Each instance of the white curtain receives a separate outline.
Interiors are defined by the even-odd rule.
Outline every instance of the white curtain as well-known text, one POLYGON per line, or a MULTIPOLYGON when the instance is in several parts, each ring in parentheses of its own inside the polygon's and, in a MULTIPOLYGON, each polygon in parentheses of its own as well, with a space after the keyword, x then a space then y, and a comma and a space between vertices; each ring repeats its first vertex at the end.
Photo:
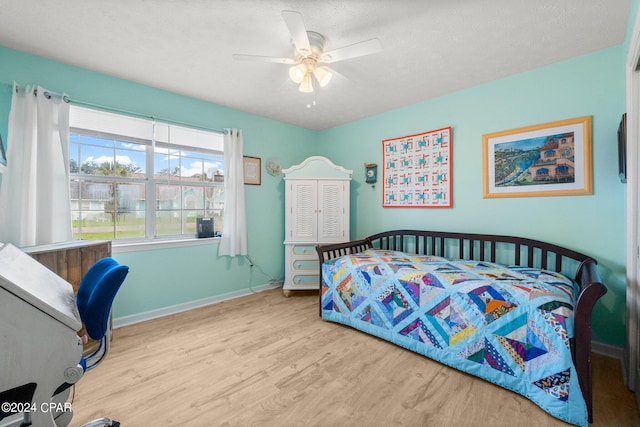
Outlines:
POLYGON ((7 169, 3 175, 0 190, 0 242, 9 242, 19 247, 46 244, 71 240, 72 236, 69 189, 69 163, 68 144, 69 122, 69 105, 61 99, 61 95, 50 95, 45 88, 29 86, 19 89, 14 86, 11 108, 9 117, 7 147, 7 169))
POLYGON ((243 150, 243 139, 241 130, 233 129, 226 129, 223 140, 224 148, 224 160, 225 168, 224 173, 225 177, 224 186, 225 200, 223 229, 218 254, 230 256, 247 255, 247 240, 244 195, 243 150))

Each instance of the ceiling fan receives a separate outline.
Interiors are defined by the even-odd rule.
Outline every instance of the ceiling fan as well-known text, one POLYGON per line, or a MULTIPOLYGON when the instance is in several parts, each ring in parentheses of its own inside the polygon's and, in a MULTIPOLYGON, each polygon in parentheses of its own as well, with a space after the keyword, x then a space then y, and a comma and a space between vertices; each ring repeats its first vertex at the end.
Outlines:
POLYGON ((275 57, 252 55, 234 54, 233 58, 237 60, 256 61, 262 61, 290 65, 289 76, 293 82, 299 85, 298 90, 302 92, 313 92, 316 85, 323 87, 327 85, 332 77, 333 71, 325 65, 345 60, 376 53, 381 50, 381 42, 376 38, 367 40, 325 52, 325 37, 320 33, 306 30, 302 16, 299 12, 284 10, 281 13, 290 33, 295 50, 292 58, 275 57))

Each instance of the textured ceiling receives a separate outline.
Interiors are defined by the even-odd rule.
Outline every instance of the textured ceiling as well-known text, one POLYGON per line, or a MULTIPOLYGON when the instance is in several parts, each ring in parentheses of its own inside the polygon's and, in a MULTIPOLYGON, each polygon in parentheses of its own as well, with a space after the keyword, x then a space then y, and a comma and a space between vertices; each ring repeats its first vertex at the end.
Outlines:
MULTIPOLYGON (((219 104, 315 130, 324 129, 524 71, 623 43, 631 0, 352 0, 348 1, 218 0, 1 0, 0 5, 0 45, 219 104), (289 34, 281 15, 284 9, 298 11, 303 15, 306 28, 324 34, 328 50, 377 37, 384 48, 381 53, 331 64, 339 74, 328 85, 315 93, 316 106, 307 108, 315 96, 298 92, 296 85, 287 80, 289 66, 273 63, 243 62, 232 59, 234 53, 286 57, 294 55, 289 34)), ((69 93, 73 97, 82 98, 81 94, 69 93)))

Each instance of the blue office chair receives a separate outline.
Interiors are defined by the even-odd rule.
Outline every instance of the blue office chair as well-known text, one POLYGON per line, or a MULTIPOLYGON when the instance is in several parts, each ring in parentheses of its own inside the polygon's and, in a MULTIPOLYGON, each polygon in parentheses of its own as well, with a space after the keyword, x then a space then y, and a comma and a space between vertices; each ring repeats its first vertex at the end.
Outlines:
MULTIPOLYGON (((129 271, 129 267, 120 264, 111 257, 106 257, 95 263, 87 272, 81 281, 76 298, 76 302, 81 319, 85 326, 88 336, 99 343, 99 347, 92 353, 82 358, 80 364, 84 371, 92 369, 98 365, 108 352, 110 347, 111 333, 109 326, 112 303, 120 287, 124 281, 129 271)), ((97 427, 108 426, 117 427, 121 423, 105 418, 100 418, 83 425, 83 427, 97 427)), ((72 413, 67 413, 55 419, 57 426, 65 426, 71 421, 72 413)), ((56 395, 68 389, 71 384, 64 384, 56 391, 56 395)), ((61 395, 65 400, 67 396, 61 395)))
MULTIPOLYGON (((120 287, 124 281, 129 271, 129 267, 120 264, 111 257, 106 257, 95 263, 87 272, 81 281, 76 299, 80 317, 84 324, 88 335, 92 339, 99 342, 99 348, 84 358, 86 363, 86 370, 90 370, 97 366, 109 351, 111 338, 110 315, 113 301, 120 287)), ((108 426, 117 427, 121 423, 105 418, 101 418, 84 425, 83 427, 95 427, 108 426)))
POLYGON ((124 281, 129 271, 129 267, 120 264, 112 258, 106 257, 95 263, 87 272, 81 281, 76 299, 80 317, 85 326, 88 336, 92 339, 99 342, 99 348, 93 353, 85 357, 87 370, 94 368, 106 355, 110 349, 111 330, 109 326, 112 303, 120 287, 124 281))

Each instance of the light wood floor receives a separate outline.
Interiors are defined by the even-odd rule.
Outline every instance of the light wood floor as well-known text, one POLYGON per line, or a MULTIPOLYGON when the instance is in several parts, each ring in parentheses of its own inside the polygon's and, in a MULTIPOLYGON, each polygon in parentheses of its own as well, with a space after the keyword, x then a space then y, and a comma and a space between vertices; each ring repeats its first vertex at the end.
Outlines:
MULTIPOLYGON (((123 427, 154 426, 387 426, 566 426, 523 397, 347 327, 323 321, 318 317, 316 296, 303 295, 284 298, 279 290, 273 290, 114 330, 113 349, 103 363, 85 375, 76 386, 72 427, 105 415, 121 421, 123 427)), ((594 354, 594 427, 640 426, 640 419, 631 393, 624 387, 619 362, 594 354)))

